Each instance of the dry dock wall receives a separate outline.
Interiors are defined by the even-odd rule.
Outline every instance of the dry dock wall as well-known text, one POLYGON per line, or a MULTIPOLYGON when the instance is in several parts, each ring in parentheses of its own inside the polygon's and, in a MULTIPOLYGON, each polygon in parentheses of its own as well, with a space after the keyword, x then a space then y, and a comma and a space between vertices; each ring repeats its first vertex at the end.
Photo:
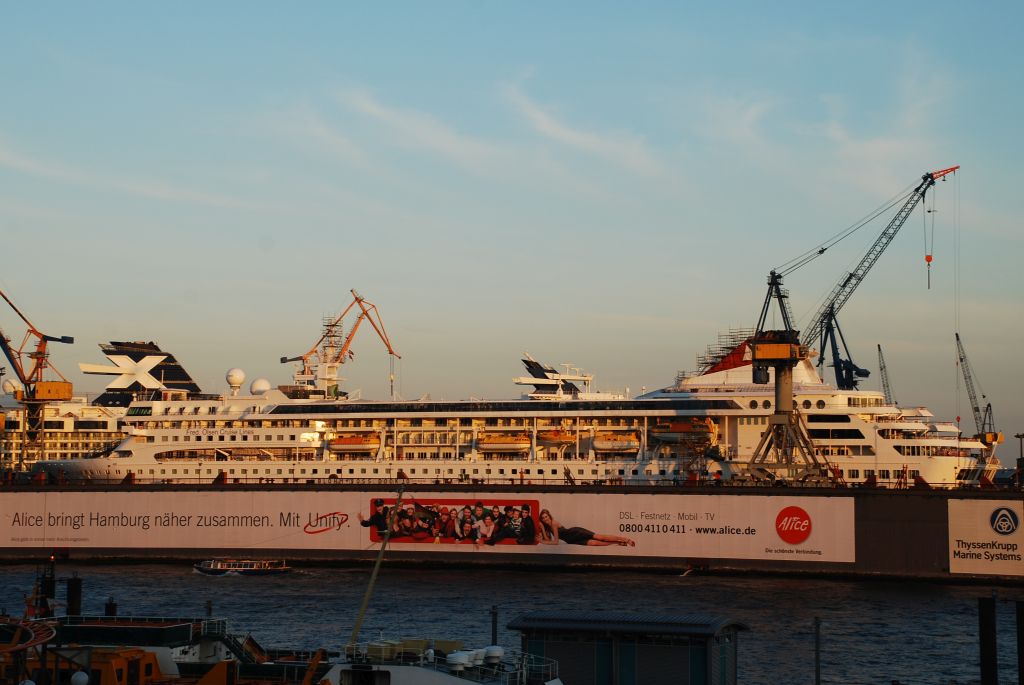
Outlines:
MULTIPOLYGON (((406 488, 400 503, 399 530, 389 541, 388 559, 410 563, 455 563, 512 566, 657 568, 896 577, 1023 580, 1024 500, 1020 492, 773 488, 415 486, 406 488), (491 544, 472 540, 471 530, 488 531, 487 513, 518 522, 491 544), (468 527, 463 538, 446 522, 467 517, 483 522, 468 527)), ((0 492, 0 556, 7 559, 37 559, 55 551, 74 559, 195 559, 214 556, 282 556, 292 560, 341 563, 373 559, 383 537, 378 528, 399 499, 394 485, 329 486, 275 485, 6 488, 0 492)))

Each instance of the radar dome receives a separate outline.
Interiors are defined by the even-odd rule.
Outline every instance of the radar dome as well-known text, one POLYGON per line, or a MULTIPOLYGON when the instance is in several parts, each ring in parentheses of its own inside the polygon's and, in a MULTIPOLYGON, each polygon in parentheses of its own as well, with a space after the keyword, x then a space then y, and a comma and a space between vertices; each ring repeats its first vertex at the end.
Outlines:
POLYGON ((238 368, 232 368, 227 372, 225 377, 228 384, 231 388, 236 389, 240 387, 244 382, 245 378, 245 374, 243 370, 238 368))
POLYGON ((250 394, 255 395, 262 395, 269 391, 271 387, 269 380, 262 378, 257 378, 250 384, 250 394))
POLYGON ((14 394, 18 389, 18 384, 11 379, 7 379, 3 381, 2 388, 3 392, 7 394, 14 394))
POLYGON ((89 681, 89 675, 83 671, 76 671, 71 677, 71 685, 88 685, 89 681))

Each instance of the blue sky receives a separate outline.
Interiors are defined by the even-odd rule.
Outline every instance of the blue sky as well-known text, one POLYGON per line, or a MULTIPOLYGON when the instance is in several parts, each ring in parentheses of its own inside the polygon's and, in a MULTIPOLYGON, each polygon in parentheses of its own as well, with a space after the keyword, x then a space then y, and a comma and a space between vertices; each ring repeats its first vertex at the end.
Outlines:
MULTIPOLYGON (((952 346, 957 325, 1003 431, 1023 431, 1021 276, 1020 5, 1008 3, 881 7, 741 4, 687 8, 679 4, 507 4, 466 2, 361 7, 334 3, 23 4, 8 7, 0 28, 0 235, 0 284, 44 331, 76 336, 77 345, 53 352, 57 366, 86 390, 101 384, 77 374, 77 361, 100 362, 96 343, 113 339, 153 339, 178 356, 206 389, 217 390, 231 365, 282 383, 289 373, 276 359, 303 352, 317 337, 321 317, 341 311, 354 287, 378 306, 402 360, 399 386, 406 397, 512 396, 522 350, 552 364, 571 361, 596 373, 600 387, 638 390, 666 385, 722 330, 755 324, 769 270, 837 232, 931 170, 962 164, 956 180, 937 187, 932 289, 925 288, 923 215, 915 213, 840 317, 858 364, 876 369, 875 344, 883 345, 898 400, 971 421, 952 346)), ((875 224, 787 280, 797 317, 806 316, 883 227, 875 224)), ((371 335, 361 335, 345 375, 370 398, 386 395, 387 358, 371 335)), ((0 326, 18 340, 22 330, 5 310, 0 326)))

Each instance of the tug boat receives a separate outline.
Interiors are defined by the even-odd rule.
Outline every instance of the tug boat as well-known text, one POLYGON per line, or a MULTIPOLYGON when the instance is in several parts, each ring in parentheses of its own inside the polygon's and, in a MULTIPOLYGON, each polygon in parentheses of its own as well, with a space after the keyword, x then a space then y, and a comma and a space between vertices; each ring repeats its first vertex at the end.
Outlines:
POLYGON ((196 572, 212 576, 235 575, 260 576, 282 574, 291 570, 285 560, 210 559, 197 562, 193 567, 196 572))

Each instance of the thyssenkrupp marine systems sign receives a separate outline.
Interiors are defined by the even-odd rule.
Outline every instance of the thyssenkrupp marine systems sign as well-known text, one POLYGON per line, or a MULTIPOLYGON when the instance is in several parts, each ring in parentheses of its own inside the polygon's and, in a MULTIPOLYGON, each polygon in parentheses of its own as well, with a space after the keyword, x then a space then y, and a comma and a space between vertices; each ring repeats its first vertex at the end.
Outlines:
POLYGON ((854 500, 848 498, 763 496, 560 493, 418 493, 404 497, 396 513, 394 492, 236 492, 107 492, 9 492, 0 499, 0 548, 180 549, 369 550, 377 548, 390 519, 394 521, 390 544, 395 550, 441 552, 445 550, 486 554, 562 554, 832 562, 855 562, 854 500))
POLYGON ((950 573, 1024 576, 1024 532, 1021 525, 1024 520, 1024 503, 1019 500, 949 500, 948 505, 949 551, 950 573))

